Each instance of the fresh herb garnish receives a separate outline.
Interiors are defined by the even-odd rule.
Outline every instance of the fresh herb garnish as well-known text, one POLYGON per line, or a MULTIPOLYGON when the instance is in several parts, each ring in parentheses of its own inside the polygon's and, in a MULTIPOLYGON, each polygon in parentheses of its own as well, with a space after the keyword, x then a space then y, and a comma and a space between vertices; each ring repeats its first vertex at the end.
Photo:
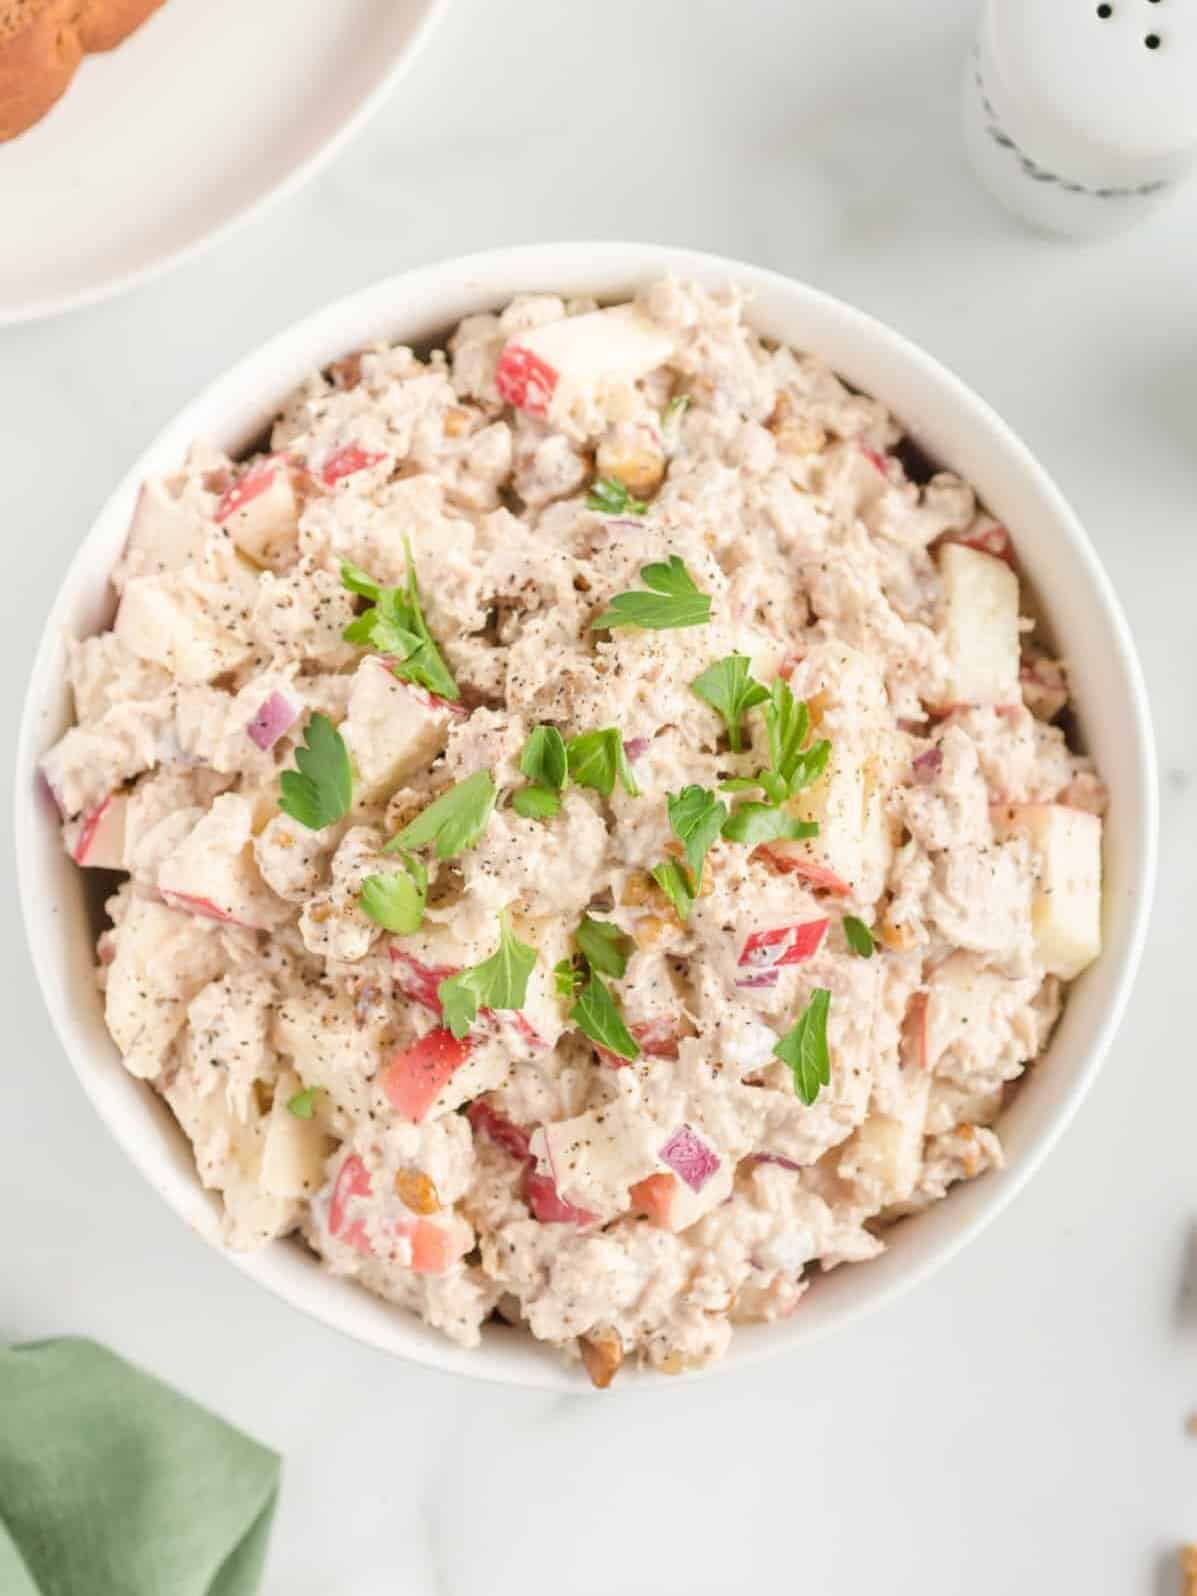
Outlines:
POLYGON ((728 807, 717 800, 714 793, 697 785, 688 785, 678 795, 667 794, 667 810, 672 830, 683 846, 688 864, 696 879, 696 884, 700 884, 704 857, 720 833, 728 816, 728 807))
POLYGON ((631 591, 614 596, 605 611, 591 624, 592 628, 603 629, 632 626, 648 629, 679 629, 703 625, 710 621, 711 598, 697 587, 680 557, 672 554, 667 562, 648 564, 639 572, 649 591, 631 591))
POLYGON ((617 776, 628 795, 635 797, 640 795, 626 757, 621 733, 614 727, 576 735, 566 743, 568 770, 574 781, 580 785, 597 791, 604 797, 611 796, 617 776))
POLYGON ((612 922, 595 919, 586 914, 575 934, 575 940, 581 953, 592 969, 616 979, 622 978, 626 970, 627 960, 633 944, 631 938, 612 922))
POLYGON ((741 720, 745 712, 769 698, 768 690, 749 675, 751 661, 745 656, 733 654, 715 662, 691 682, 691 689, 722 716, 727 726, 731 749, 738 753, 742 747, 741 720))
POLYGON ((572 1002, 586 982, 585 970, 573 958, 564 958, 554 966, 555 989, 558 997, 572 1002))
POLYGON ((669 899, 682 922, 688 921, 701 882, 704 859, 728 818, 728 808, 709 791, 697 785, 690 785, 677 795, 667 794, 667 807, 672 831, 684 847, 686 865, 673 858, 667 858, 652 870, 652 877, 669 899))
POLYGON ((831 995, 826 988, 816 988, 794 1027, 781 1038, 773 1050, 774 1055, 787 1065, 793 1073, 796 1093, 807 1106, 814 1104, 821 1087, 830 1083, 830 1059, 826 1034, 831 995))
POLYGON ((875 940, 869 927, 858 917, 848 915, 843 918, 842 925, 846 940, 854 953, 863 958, 871 958, 875 950, 875 940))
POLYGON ((810 731, 810 715, 805 701, 796 701, 787 682, 779 678, 773 683, 769 702, 764 710, 773 772, 786 784, 787 796, 792 797, 818 779, 825 770, 831 750, 830 742, 824 739, 806 747, 810 731))
POLYGON ((447 859, 474 846, 484 831, 494 806, 496 791, 492 775, 487 771, 478 771, 437 798, 384 846, 383 853, 391 853, 435 843, 438 858, 447 859))
POLYGON ((629 514, 643 515, 648 509, 647 503, 634 498, 627 487, 618 478, 608 477, 595 480, 586 500, 586 507, 595 512, 614 515, 629 514))
POLYGON ((521 754, 520 771, 530 778, 530 785, 517 790, 512 796, 512 807, 522 818, 537 820, 554 817, 560 810, 562 804, 558 795, 564 786, 568 771, 566 746, 560 734, 554 727, 542 725, 534 727, 521 754))
POLYGON ((303 745, 297 748, 295 756, 298 769, 284 771, 279 778, 280 793, 279 807, 288 816, 308 829, 319 830, 340 819, 349 811, 352 803, 352 769, 347 748, 341 735, 325 715, 317 713, 312 716, 305 729, 303 745))
POLYGON ((348 561, 341 564, 341 581, 346 590, 370 600, 370 606, 343 630, 344 641, 370 648, 390 658, 392 672, 400 679, 410 681, 443 698, 454 701, 460 699, 460 691, 440 653, 425 620, 421 606, 415 567, 409 542, 405 539, 405 583, 398 587, 380 587, 360 568, 348 561))
POLYGON ((537 725, 530 734, 521 756, 519 769, 533 783, 559 792, 565 784, 568 767, 566 746, 559 732, 553 726, 537 725))
POLYGON ((752 846, 776 840, 802 840, 816 837, 819 833, 819 823, 795 819, 783 809, 773 804, 751 801, 736 806, 723 826, 722 835, 728 840, 752 846))
POLYGON ((688 920, 696 895, 696 887, 690 873, 681 862, 673 858, 667 858, 651 870, 652 877, 671 902, 680 920, 684 923, 688 920))
POLYGON ((516 790, 513 794, 511 802, 513 810, 523 818, 531 820, 542 820, 552 818, 560 812, 561 800, 557 793, 541 786, 529 785, 516 790))
POLYGON ((632 1061, 640 1056, 640 1047, 629 1030, 615 1001, 601 976, 591 970, 588 981, 581 990, 570 1012, 569 1018, 589 1039, 619 1057, 632 1061))
POLYGON ((679 420, 691 402, 691 396, 687 394, 679 394, 670 399, 662 413, 662 428, 668 428, 679 420))
POLYGON ((317 1096, 322 1089, 318 1087, 311 1087, 300 1091, 291 1097, 286 1104, 287 1111, 297 1118, 304 1120, 311 1120, 314 1116, 317 1096))
POLYGON ((439 983, 436 993, 442 1006, 445 1023, 459 1041, 467 1034, 481 1008, 493 1010, 519 1010, 526 1001, 528 980, 537 960, 537 949, 521 942, 510 930, 505 914, 499 914, 500 940, 495 953, 479 964, 461 971, 439 983))
POLYGON ((611 922, 596 920, 586 914, 575 934, 578 956, 562 961, 553 969, 557 994, 572 1004, 567 1018, 592 1041, 623 1059, 633 1060, 640 1056, 640 1048, 625 1023, 616 1001, 603 979, 604 974, 615 979, 623 978, 632 944, 631 939, 611 922))
POLYGON ((428 879, 426 868, 418 858, 408 852, 400 852, 403 869, 382 875, 371 875, 363 881, 358 904, 366 916, 384 929, 396 934, 412 934, 421 924, 426 900, 428 879))

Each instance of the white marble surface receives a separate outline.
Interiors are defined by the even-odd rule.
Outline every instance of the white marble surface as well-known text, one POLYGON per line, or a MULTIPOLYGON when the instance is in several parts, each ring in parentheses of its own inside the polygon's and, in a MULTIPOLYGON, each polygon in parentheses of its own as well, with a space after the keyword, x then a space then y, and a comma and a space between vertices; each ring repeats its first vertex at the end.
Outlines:
POLYGON ((295 315, 398 267, 493 244, 561 236, 643 237, 704 247, 801 275, 887 319, 949 363, 1005 413, 1073 498, 1121 592, 1142 649, 1157 718, 1164 799, 1163 872, 1153 937, 1131 1011, 1099 1085, 1042 1174, 986 1235, 928 1286, 809 1356, 636 1398, 562 1399, 436 1377, 344 1342, 258 1291, 181 1227, 127 1166, 85 1102, 51 1036, 11 904, 0 922, 8 961, 6 1066, 0 1074, 0 1336, 90 1332, 200 1398, 286 1454, 285 1484, 266 1589, 269 1596, 638 1596, 799 1589, 826 1596, 917 1590, 921 1596, 1174 1592, 1173 1545, 1197 1534, 1197 1449, 1183 1422, 1197 1402, 1197 1280, 1184 1296, 1197 1191, 1190 951, 1197 858, 1194 817, 1197 548, 1197 187, 1126 238, 1080 250, 1028 237, 991 208, 963 169, 955 95, 970 19, 945 0, 850 0, 840 6, 717 0, 609 0, 599 7, 545 0, 459 0, 398 96, 316 185, 189 266, 115 303, 0 335, 0 494, 7 545, 3 725, 10 746, 32 644, 69 551, 118 472, 199 384, 295 315))

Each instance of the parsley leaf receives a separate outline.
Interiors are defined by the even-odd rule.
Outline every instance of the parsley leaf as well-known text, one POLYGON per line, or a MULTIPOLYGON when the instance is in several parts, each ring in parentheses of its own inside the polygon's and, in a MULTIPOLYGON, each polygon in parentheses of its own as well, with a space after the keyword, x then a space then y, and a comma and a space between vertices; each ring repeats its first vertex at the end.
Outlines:
POLYGON ((384 929, 396 934, 410 934, 417 930, 422 921, 426 899, 428 876, 423 863, 413 855, 404 852, 399 855, 404 869, 382 875, 371 875, 363 881, 358 905, 366 916, 384 929))
POLYGON ((683 845, 688 863, 697 883, 701 884, 703 863, 707 852, 720 833, 728 817, 728 807, 716 799, 713 793, 697 785, 686 786, 679 795, 667 794, 667 809, 671 827, 675 835, 683 845))
POLYGON ((575 959, 565 957, 554 966, 554 982, 557 996, 572 1002, 585 983, 585 974, 575 959))
POLYGON ((596 479, 586 499, 586 508, 604 514, 644 514, 648 508, 647 503, 633 498, 625 484, 613 477, 596 479))
POLYGON ((558 792, 564 787, 568 768, 566 746, 559 732, 553 726, 537 725, 531 732, 522 752, 519 769, 534 783, 558 792))
POLYGON ((581 734, 569 740, 566 745, 568 769, 576 783, 597 791, 604 797, 611 796, 617 776, 628 795, 635 797, 641 795, 627 761, 620 732, 613 727, 581 734))
POLYGON ((772 804, 750 801, 736 807, 723 825, 722 834, 726 839, 752 846, 775 840, 803 840, 819 835, 819 823, 794 819, 784 810, 772 804))
POLYGON ((626 592, 612 597, 608 608, 591 624, 593 629, 610 629, 623 626, 635 626, 647 629, 681 629, 705 624, 710 621, 711 598, 697 587, 680 557, 672 554, 666 563, 652 563, 642 568, 640 574, 649 591, 626 592))
POLYGON ((830 1060, 826 1031, 831 995, 826 988, 816 988, 793 1028, 781 1038, 773 1050, 774 1055, 783 1061, 793 1072, 796 1093, 807 1106, 814 1104, 821 1087, 830 1083, 830 1060))
POLYGON ((695 885, 689 871, 677 859, 667 858, 654 868, 650 874, 669 899, 683 924, 688 920, 696 895, 695 885))
POLYGON ((531 820, 542 820, 552 818, 560 812, 561 800, 557 793, 539 785, 528 785, 515 791, 511 800, 514 811, 523 818, 531 820))
POLYGON ((779 677, 772 685, 764 714, 767 731, 771 765, 788 783, 800 751, 809 737, 810 727, 809 709, 805 702, 796 700, 787 682, 779 677))
POLYGON ((844 917, 842 923, 845 936, 852 951, 860 957, 869 958, 874 954, 875 942, 871 929, 860 919, 850 915, 844 917))
POLYGON ((384 846, 383 853, 390 853, 422 846, 435 841, 437 856, 445 860, 474 846, 482 835, 494 807, 496 791, 490 771, 477 771, 433 801, 411 822, 384 846))
POLYGON ((316 1099, 322 1088, 316 1087, 311 1087, 300 1091, 291 1097, 286 1104, 287 1111, 297 1118, 310 1121, 314 1116, 316 1099))
POLYGON ((733 654, 712 664, 690 683, 693 692, 721 715, 727 726, 731 749, 737 753, 742 747, 740 723, 743 715, 751 708, 765 701, 769 696, 767 689, 750 677, 749 670, 751 662, 745 655, 733 654))
POLYGON ((456 702, 461 694, 437 647, 423 615, 414 563, 409 542, 405 540, 405 583, 400 587, 380 587, 360 568, 349 562, 341 562, 341 584, 350 592, 371 600, 371 606, 343 630, 343 639, 357 646, 369 647, 392 658, 391 670, 399 679, 413 682, 438 696, 456 702))
POLYGON ((481 1008, 496 1010, 519 1010, 526 1000, 528 980, 537 960, 537 949, 521 942, 510 930, 505 914, 499 914, 500 940, 495 953, 479 964, 461 971, 438 984, 437 995, 442 1005, 444 1021, 457 1039, 465 1037, 481 1008))
POLYGON ((288 816, 308 829, 319 830, 343 817, 350 809, 352 802, 352 770, 347 748, 341 735, 325 715, 317 713, 312 716, 305 729, 303 745, 296 749, 296 770, 283 771, 279 780, 280 792, 279 807, 288 816))
POLYGON ((593 919, 590 915, 585 915, 575 934, 575 940, 580 951, 592 969, 617 979, 622 978, 626 970, 627 960, 633 944, 631 938, 612 922, 593 919))
POLYGON ((363 569, 352 562, 343 559, 340 569, 342 585, 351 593, 365 597, 373 603, 378 601, 381 591, 379 586, 363 569))
POLYGON ((630 1032, 611 993, 599 974, 592 971, 570 1012, 569 1020, 593 1042, 619 1057, 632 1061, 640 1056, 640 1047, 630 1032))

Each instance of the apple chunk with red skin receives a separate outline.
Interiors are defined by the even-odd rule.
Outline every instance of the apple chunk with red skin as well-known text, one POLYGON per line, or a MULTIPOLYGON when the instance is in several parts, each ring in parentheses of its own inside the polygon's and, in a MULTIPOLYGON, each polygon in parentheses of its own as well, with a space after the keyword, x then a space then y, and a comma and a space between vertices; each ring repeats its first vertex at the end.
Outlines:
POLYGON ((128 798, 125 794, 114 793, 68 829, 67 839, 72 858, 77 865, 110 870, 124 869, 125 838, 128 798))
POLYGON ((608 384, 636 382, 664 363, 672 352, 674 340, 633 305, 624 305, 557 320, 519 333, 505 345, 496 370, 496 383, 502 399, 530 415, 545 418, 557 402, 567 402, 571 395, 608 384))

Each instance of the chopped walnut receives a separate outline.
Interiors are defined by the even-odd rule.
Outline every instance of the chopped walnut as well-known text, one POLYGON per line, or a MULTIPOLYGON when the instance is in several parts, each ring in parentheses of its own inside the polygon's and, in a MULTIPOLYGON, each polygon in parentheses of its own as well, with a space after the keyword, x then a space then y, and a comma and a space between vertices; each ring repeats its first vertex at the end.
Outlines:
POLYGON ((606 1389, 611 1383, 622 1364, 624 1355, 622 1342, 617 1332, 612 1330, 579 1339, 579 1347, 583 1364, 592 1383, 597 1389, 606 1389))

